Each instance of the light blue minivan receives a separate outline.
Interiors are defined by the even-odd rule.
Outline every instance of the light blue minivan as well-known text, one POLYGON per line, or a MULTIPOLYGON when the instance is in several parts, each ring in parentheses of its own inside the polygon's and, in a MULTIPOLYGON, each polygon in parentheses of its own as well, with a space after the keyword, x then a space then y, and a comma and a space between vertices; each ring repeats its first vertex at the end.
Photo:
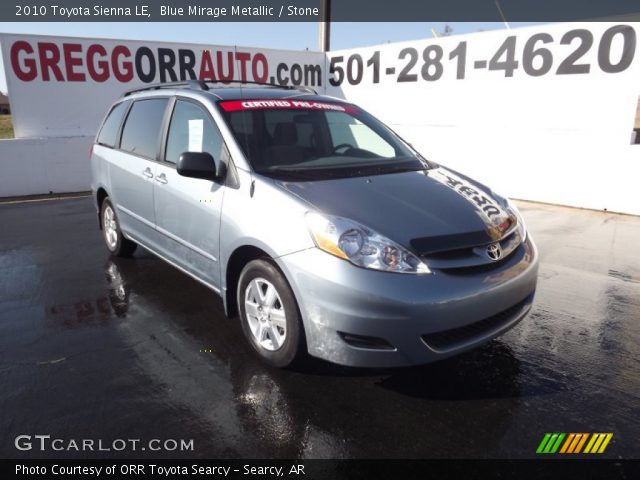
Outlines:
POLYGON ((513 327, 530 311, 537 283, 538 252, 516 207, 480 183, 427 160, 383 124, 358 106, 304 89, 262 85, 227 86, 198 81, 152 85, 126 94, 111 107, 98 133, 92 153, 93 190, 105 243, 112 255, 131 256, 139 244, 222 296, 227 315, 240 320, 245 336, 259 356, 269 364, 283 368, 309 355, 344 365, 375 367, 404 366, 434 361, 477 347, 513 327))

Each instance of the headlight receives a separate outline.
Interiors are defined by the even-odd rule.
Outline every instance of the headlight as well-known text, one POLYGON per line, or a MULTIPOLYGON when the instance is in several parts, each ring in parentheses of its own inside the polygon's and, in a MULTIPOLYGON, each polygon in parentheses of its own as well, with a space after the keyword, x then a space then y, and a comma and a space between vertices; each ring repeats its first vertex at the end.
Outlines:
POLYGON ((307 224, 312 237, 318 248, 361 267, 383 271, 405 273, 426 274, 431 272, 424 262, 403 247, 381 235, 351 220, 345 218, 320 214, 315 212, 307 212, 306 217, 307 224))
POLYGON ((518 232, 523 242, 525 241, 527 236, 527 232, 525 224, 522 216, 518 209, 511 201, 507 199, 507 206, 510 211, 514 214, 517 220, 517 224, 518 232))

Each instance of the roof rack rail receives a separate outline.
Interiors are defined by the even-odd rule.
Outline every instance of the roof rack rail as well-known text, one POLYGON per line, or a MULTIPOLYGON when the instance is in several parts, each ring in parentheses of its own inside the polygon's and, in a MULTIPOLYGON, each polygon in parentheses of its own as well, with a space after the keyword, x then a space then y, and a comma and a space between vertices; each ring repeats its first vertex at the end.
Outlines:
POLYGON ((216 84, 225 83, 223 84, 234 83, 238 83, 241 85, 245 85, 245 84, 262 86, 271 87, 290 90, 298 90, 304 92, 313 94, 317 94, 316 90, 312 88, 307 86, 303 86, 283 85, 271 82, 260 82, 252 81, 232 80, 229 81, 225 80, 207 80, 203 82, 207 84, 209 83, 216 84))
POLYGON ((240 80, 189 80, 185 81, 157 83, 151 84, 126 91, 123 96, 128 96, 134 93, 153 90, 157 90, 165 88, 185 87, 189 89, 204 91, 210 90, 208 84, 221 84, 237 83, 241 85, 249 84, 291 90, 296 90, 307 93, 313 94, 317 94, 316 90, 310 87, 304 86, 282 85, 274 83, 268 82, 244 81, 240 80))
POLYGON ((134 93, 151 90, 156 90, 165 88, 186 87, 190 89, 197 90, 209 90, 209 89, 205 82, 201 80, 186 80, 188 81, 168 82, 151 84, 141 87, 129 90, 125 92, 123 96, 127 96, 134 93))

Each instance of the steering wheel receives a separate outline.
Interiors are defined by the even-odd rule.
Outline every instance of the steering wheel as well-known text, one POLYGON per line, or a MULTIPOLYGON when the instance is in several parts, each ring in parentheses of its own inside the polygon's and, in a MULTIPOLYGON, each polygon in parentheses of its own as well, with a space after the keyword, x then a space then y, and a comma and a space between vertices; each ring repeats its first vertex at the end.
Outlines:
POLYGON ((356 148, 352 145, 347 143, 343 143, 336 146, 334 148, 332 153, 334 153, 339 154, 339 150, 345 149, 344 153, 342 154, 346 153, 347 150, 356 148))

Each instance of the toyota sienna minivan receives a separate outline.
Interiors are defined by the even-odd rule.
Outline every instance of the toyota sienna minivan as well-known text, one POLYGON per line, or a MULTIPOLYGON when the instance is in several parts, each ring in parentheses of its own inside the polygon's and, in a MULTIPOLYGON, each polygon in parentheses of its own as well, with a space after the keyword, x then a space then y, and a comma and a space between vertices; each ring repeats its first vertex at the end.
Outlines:
POLYGON ((270 365, 284 367, 309 355, 344 365, 372 367, 404 366, 431 362, 477 347, 513 327, 530 311, 536 287, 538 262, 537 250, 516 207, 484 185, 426 159, 381 122, 356 105, 303 88, 239 85, 217 85, 207 81, 152 85, 127 93, 110 108, 95 140, 91 155, 92 187, 104 240, 111 255, 131 257, 138 244, 221 295, 228 318, 238 318, 247 340, 259 356, 270 365))

